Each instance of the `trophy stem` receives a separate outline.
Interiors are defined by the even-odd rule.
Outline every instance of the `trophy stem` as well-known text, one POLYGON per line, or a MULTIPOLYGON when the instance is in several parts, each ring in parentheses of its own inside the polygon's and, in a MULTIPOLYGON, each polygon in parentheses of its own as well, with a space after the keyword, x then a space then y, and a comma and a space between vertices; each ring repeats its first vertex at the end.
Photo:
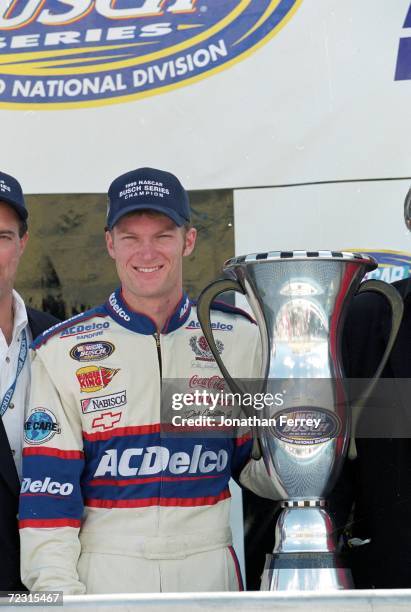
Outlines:
POLYGON ((303 590, 313 591, 345 589, 353 588, 353 584, 350 570, 344 566, 337 552, 337 545, 334 525, 327 511, 322 507, 323 501, 311 502, 297 502, 299 507, 285 507, 279 516, 276 527, 276 544, 272 555, 267 555, 261 586, 261 590, 303 590), (300 507, 303 503, 310 504, 305 507, 300 507), (314 502, 317 506, 311 507, 314 502))

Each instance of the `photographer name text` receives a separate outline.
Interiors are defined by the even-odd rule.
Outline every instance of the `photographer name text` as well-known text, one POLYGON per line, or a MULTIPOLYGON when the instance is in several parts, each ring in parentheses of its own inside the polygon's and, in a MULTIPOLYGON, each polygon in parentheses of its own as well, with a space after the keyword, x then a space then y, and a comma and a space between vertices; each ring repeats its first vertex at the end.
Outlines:
POLYGON ((180 415, 174 415, 171 421, 173 426, 178 427, 248 427, 252 426, 275 427, 280 426, 284 432, 296 429, 317 430, 322 422, 322 418, 308 418, 300 417, 292 418, 282 415, 277 418, 262 418, 256 415, 245 417, 235 417, 231 418, 223 416, 210 416, 184 417, 180 415))

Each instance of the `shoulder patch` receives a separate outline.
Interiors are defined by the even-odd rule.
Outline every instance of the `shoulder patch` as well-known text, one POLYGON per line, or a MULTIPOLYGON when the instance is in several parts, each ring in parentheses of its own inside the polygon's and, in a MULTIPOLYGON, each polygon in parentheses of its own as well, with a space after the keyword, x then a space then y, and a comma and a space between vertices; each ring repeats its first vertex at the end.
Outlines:
MULTIPOLYGON (((47 329, 34 340, 31 345, 31 348, 35 350, 46 344, 49 339, 73 327, 76 327, 80 324, 94 317, 108 317, 108 314, 102 305, 84 312, 70 318, 47 329)), ((78 330, 79 334, 83 330, 78 330)))

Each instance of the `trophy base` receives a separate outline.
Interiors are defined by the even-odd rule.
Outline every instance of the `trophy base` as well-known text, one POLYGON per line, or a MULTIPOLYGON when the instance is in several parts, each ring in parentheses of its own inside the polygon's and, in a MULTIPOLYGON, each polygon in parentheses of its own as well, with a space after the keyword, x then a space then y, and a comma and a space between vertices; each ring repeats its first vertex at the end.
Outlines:
POLYGON ((348 589, 353 588, 353 584, 350 570, 344 566, 337 552, 335 530, 332 520, 323 506, 324 502, 320 500, 287 502, 278 519, 276 527, 276 544, 272 555, 267 555, 265 566, 262 578, 261 589, 270 591, 285 590, 318 591, 348 589))
POLYGON ((348 589, 353 588, 351 573, 349 569, 344 567, 335 553, 283 553, 266 555, 266 560, 260 590, 265 591, 299 590, 304 591, 319 591, 348 589))

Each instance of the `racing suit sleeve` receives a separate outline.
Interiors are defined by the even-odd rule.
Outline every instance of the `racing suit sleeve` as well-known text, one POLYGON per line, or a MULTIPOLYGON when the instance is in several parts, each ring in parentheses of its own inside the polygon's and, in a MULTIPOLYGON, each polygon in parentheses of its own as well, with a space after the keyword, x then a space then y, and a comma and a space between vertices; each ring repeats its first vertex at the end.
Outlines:
MULTIPOLYGON (((252 444, 252 436, 250 428, 241 428, 235 440, 235 450, 233 455, 232 468, 232 474, 235 480, 242 486, 250 490, 261 497, 276 500, 282 499, 282 497, 268 473, 265 465, 263 459, 255 460, 251 458, 252 444)), ((254 344, 253 349, 250 354, 249 365, 249 376, 254 379, 262 379, 262 354, 260 338, 257 325, 255 331, 252 341, 254 344)), ((251 388, 260 388, 259 385, 251 385, 251 388)), ((256 412, 256 416, 262 416, 260 412, 256 412)))
POLYGON ((278 501, 284 498, 276 487, 272 479, 268 473, 266 467, 262 458, 258 460, 250 459, 244 467, 240 474, 239 483, 246 488, 250 490, 261 497, 278 501))
POLYGON ((83 594, 86 590, 84 585, 79 581, 76 567, 80 552, 79 531, 83 510, 83 502, 80 487, 80 479, 84 464, 80 415, 74 411, 67 401, 63 402, 40 357, 35 352, 32 363, 32 376, 30 400, 24 427, 23 472, 19 516, 21 547, 21 574, 23 583, 32 591, 60 590, 67 594, 83 594))

